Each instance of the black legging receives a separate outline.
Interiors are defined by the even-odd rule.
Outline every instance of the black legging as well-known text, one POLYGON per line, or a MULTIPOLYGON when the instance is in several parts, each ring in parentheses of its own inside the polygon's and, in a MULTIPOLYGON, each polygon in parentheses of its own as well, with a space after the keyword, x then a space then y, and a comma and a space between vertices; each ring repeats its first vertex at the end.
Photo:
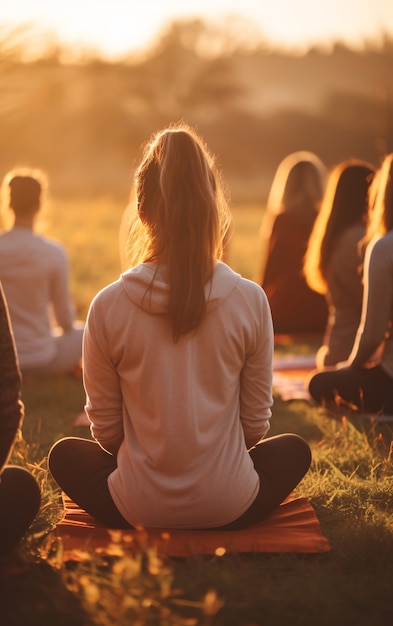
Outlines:
POLYGON ((241 529, 264 519, 286 499, 308 471, 311 463, 311 450, 306 441, 297 435, 293 434, 282 434, 264 440, 249 452, 260 479, 260 487, 258 495, 247 511, 234 521, 219 528, 226 529, 241 529))
POLYGON ((384 370, 381 365, 370 368, 347 367, 342 369, 319 372, 310 379, 308 386, 310 395, 319 404, 327 404, 340 401, 340 397, 346 403, 368 413, 382 413, 393 414, 393 380, 384 370))
MULTIPOLYGON (((119 512, 110 494, 107 479, 116 467, 116 457, 106 453, 95 441, 71 437, 58 441, 50 451, 48 459, 49 470, 60 487, 74 502, 107 527, 116 528, 128 528, 132 527, 119 512)), ((222 527, 226 529, 238 529, 260 521, 269 515, 287 497, 308 471, 311 461, 311 451, 305 440, 295 434, 285 434, 265 439, 249 452, 260 478, 260 489, 256 498, 247 511, 236 520, 222 527)))
POLYGON ((9 465, 5 467, 0 476, 0 557, 13 549, 28 529, 35 517, 39 509, 41 497, 40 490, 36 481, 32 474, 23 468, 9 465))

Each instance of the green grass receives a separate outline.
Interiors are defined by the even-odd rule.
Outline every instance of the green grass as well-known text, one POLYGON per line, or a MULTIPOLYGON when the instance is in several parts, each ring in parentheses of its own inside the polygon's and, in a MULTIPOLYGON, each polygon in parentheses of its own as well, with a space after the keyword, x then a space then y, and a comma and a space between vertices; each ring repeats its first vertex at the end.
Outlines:
MULTIPOLYGON (((308 440, 313 450, 313 466, 296 491, 309 497, 319 517, 323 531, 331 542, 332 552, 320 555, 231 555, 158 561, 149 549, 131 553, 122 545, 117 556, 104 560, 95 555, 78 565, 63 565, 58 552, 59 547, 50 532, 61 514, 58 489, 47 477, 45 459, 52 442, 64 434, 88 436, 87 428, 73 428, 71 424, 83 405, 82 383, 77 379, 56 377, 51 379, 26 381, 23 390, 26 407, 24 441, 17 444, 13 460, 27 464, 39 480, 44 497, 42 511, 20 548, 6 559, 3 566, 7 574, 0 594, 7 606, 13 601, 15 624, 49 624, 55 620, 60 624, 215 624, 219 625, 284 624, 289 623, 297 625, 333 624, 390 625, 393 539, 393 480, 388 445, 380 446, 381 434, 376 427, 362 422, 354 427, 354 415, 332 417, 302 401, 284 402, 275 398, 271 434, 287 431, 297 432, 308 440), (212 591, 217 595, 216 601, 208 594, 212 591)), ((387 442, 389 433, 382 433, 387 442)))
MULTIPOLYGON (((29 467, 39 481, 43 495, 41 512, 18 548, 0 562, 0 593, 1 623, 5 626, 62 625, 91 626, 155 625, 186 626, 282 626, 331 626, 388 626, 392 625, 393 537, 393 471, 390 446, 392 432, 389 427, 369 423, 348 412, 329 413, 300 401, 283 402, 277 397, 274 402, 271 434, 290 431, 304 436, 313 448, 313 465, 296 492, 309 497, 332 548, 330 553, 312 555, 282 554, 227 554, 222 556, 159 560, 149 547, 131 550, 126 544, 117 545, 117 554, 105 559, 92 553, 79 564, 63 564, 61 557, 61 546, 52 531, 61 515, 60 493, 46 471, 46 457, 53 442, 65 435, 89 436, 87 427, 74 428, 71 423, 83 408, 84 394, 81 381, 71 377, 49 377, 38 380, 29 378, 22 383, 26 413, 22 440, 16 443, 12 461, 29 467)), ((113 202, 101 201, 86 203, 58 203, 58 224, 49 231, 65 241, 71 255, 73 290, 78 294, 78 310, 81 317, 85 316, 91 296, 120 273, 116 233, 123 207, 113 202)), ((260 218, 259 209, 243 207, 235 212, 235 233, 232 243, 231 264, 249 278, 254 276, 260 218)), ((316 347, 306 342, 287 348, 303 353, 316 347)))

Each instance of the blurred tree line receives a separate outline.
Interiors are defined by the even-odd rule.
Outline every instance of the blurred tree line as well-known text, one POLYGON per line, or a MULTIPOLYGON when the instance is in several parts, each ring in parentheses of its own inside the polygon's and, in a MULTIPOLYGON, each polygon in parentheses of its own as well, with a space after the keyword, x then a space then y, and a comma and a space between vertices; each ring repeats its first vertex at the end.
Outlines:
POLYGON ((53 195, 112 195, 127 199, 134 168, 141 156, 141 147, 154 131, 181 119, 196 127, 216 155, 234 202, 264 202, 278 162, 287 154, 302 149, 315 151, 329 167, 348 157, 363 158, 377 165, 384 154, 393 150, 393 39, 384 33, 378 45, 366 43, 357 51, 337 42, 329 51, 315 48, 302 55, 275 50, 249 36, 241 24, 223 24, 221 29, 199 20, 173 22, 145 53, 131 54, 116 62, 105 60, 94 52, 77 53, 63 48, 54 41, 41 42, 40 52, 28 55, 33 39, 37 50, 37 39, 27 27, 12 31, 0 28, 0 176, 15 165, 31 165, 44 168, 49 176, 53 195))

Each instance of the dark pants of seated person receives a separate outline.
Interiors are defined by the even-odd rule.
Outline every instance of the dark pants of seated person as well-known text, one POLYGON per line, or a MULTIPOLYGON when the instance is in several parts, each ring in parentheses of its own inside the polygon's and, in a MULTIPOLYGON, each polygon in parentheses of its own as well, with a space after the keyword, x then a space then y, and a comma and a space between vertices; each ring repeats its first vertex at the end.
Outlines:
MULTIPOLYGON (((70 437, 60 440, 51 449, 48 459, 49 470, 60 487, 71 499, 93 517, 108 527, 117 528, 128 528, 132 527, 122 516, 113 502, 108 486, 107 479, 116 467, 116 458, 107 453, 96 443, 90 440, 70 437)), ((221 527, 225 529, 239 529, 260 521, 269 515, 291 492, 307 472, 311 462, 311 452, 307 443, 299 436, 292 434, 285 434, 266 439, 250 451, 256 470, 260 477, 260 490, 254 502, 244 514, 232 523, 221 527)))
POLYGON ((6 466, 0 476, 0 557, 11 551, 17 544, 28 529, 35 517, 39 509, 41 497, 38 485, 32 474, 23 468, 15 466, 6 466))
POLYGON ((353 405, 362 411, 369 413, 382 413, 393 414, 393 379, 379 365, 371 368, 362 368, 348 367, 336 370, 319 372, 310 379, 308 387, 310 395, 319 404, 327 404, 335 402, 338 395, 345 403, 353 405))

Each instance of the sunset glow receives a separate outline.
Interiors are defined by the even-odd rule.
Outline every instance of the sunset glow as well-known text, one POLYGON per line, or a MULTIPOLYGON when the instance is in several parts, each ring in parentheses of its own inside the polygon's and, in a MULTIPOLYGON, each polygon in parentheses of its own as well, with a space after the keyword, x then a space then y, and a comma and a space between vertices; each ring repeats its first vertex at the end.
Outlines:
POLYGON ((23 24, 32 24, 45 34, 50 33, 63 44, 95 49, 109 57, 115 57, 148 47, 168 23, 176 19, 188 19, 197 17, 218 22, 231 15, 238 15, 247 20, 257 29, 265 42, 276 47, 303 49, 308 46, 317 44, 326 45, 337 39, 359 47, 365 40, 375 42, 385 33, 393 33, 393 14, 391 0, 320 0, 316 2, 312 0, 277 0, 273 3, 266 3, 259 0, 198 0, 185 2, 176 0, 146 0, 142 3, 131 0, 72 0, 62 3, 51 0, 16 0, 4 5, 0 10, 0 26, 14 27, 23 24))

